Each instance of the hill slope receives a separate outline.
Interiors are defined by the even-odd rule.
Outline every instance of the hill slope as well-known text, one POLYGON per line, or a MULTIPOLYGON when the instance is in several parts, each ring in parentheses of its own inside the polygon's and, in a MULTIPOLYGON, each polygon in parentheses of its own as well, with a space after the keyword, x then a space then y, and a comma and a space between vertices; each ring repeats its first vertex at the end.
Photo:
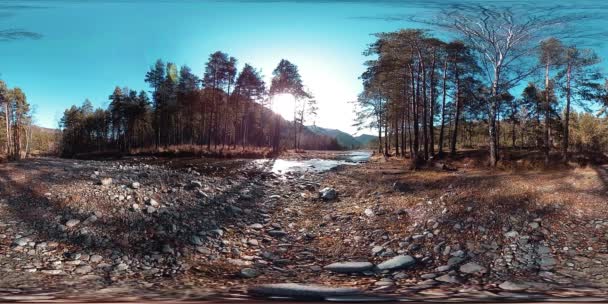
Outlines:
POLYGON ((356 149, 364 147, 375 137, 370 135, 365 134, 355 137, 347 133, 340 130, 334 129, 323 128, 318 126, 307 126, 308 129, 314 133, 327 136, 336 139, 341 146, 347 149, 356 149))

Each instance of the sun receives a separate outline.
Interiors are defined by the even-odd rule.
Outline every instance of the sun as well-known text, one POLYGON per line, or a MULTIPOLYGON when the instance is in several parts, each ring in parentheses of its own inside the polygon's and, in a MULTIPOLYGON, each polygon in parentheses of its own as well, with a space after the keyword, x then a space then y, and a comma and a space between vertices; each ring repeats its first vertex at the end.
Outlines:
POLYGON ((287 120, 293 120, 294 110, 294 102, 295 98, 290 94, 285 93, 283 94, 278 94, 272 97, 272 110, 280 115, 287 120))

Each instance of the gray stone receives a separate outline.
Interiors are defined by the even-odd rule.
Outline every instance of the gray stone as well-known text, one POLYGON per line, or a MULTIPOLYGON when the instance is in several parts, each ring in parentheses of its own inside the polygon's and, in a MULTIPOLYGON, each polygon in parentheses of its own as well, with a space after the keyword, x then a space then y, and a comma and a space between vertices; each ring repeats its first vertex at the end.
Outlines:
POLYGON ((452 275, 446 274, 435 278, 436 281, 447 283, 452 283, 454 284, 459 283, 461 282, 459 278, 452 275))
POLYGON ((525 283, 521 283, 509 281, 502 282, 504 283, 499 284, 499 288, 510 291, 521 291, 526 289, 530 287, 529 285, 525 283))
POLYGON ((372 255, 374 256, 379 254, 385 250, 386 249, 382 246, 374 246, 372 249, 372 255))
POLYGON ((285 236, 288 234, 284 231, 280 230, 272 230, 268 231, 268 233, 269 235, 276 238, 280 238, 285 236))
POLYGON ((364 211, 364 214, 369 217, 373 217, 375 215, 372 209, 368 208, 367 207, 364 211))
POLYGON ((257 276, 258 276, 258 272, 254 269, 250 268, 242 268, 240 272, 240 276, 244 278, 253 278, 257 276))
POLYGON ((258 229, 263 229, 263 225, 259 223, 256 223, 249 226, 249 227, 253 229, 260 230, 258 229))
POLYGON ((264 296, 275 297, 287 297, 307 299, 322 299, 326 297, 338 296, 355 295, 360 293, 359 289, 347 287, 330 287, 321 285, 309 284, 287 283, 280 283, 276 284, 268 284, 256 286, 249 289, 250 293, 264 296))
POLYGON ((557 263, 556 259, 551 257, 542 257, 539 262, 539 266, 540 266, 542 270, 549 270, 553 268, 557 263))
POLYGON ((170 254, 174 254, 175 253, 172 247, 168 244, 164 244, 162 247, 161 251, 164 253, 170 254))
POLYGON ((203 186, 202 182, 194 180, 190 182, 190 186, 193 188, 202 188, 203 186))
POLYGON ((69 220, 65 223, 65 225, 66 227, 71 228, 79 224, 80 222, 80 220, 76 219, 71 219, 69 220))
POLYGON ((449 258, 448 261, 448 265, 450 266, 454 266, 459 264, 463 262, 464 260, 464 258, 456 256, 449 258))
POLYGON ((337 262, 328 265, 323 268, 327 270, 338 273, 357 273, 372 270, 374 266, 371 262, 337 262))
POLYGON ((423 279, 433 279, 437 277, 439 275, 435 273, 426 273, 428 274, 424 274, 420 276, 423 279))
POLYGON ((138 182, 134 182, 131 184, 131 188, 134 189, 139 189, 141 186, 142 185, 138 182))
POLYGON ((93 270, 91 266, 87 265, 80 265, 82 266, 78 266, 74 271, 75 273, 80 274, 86 274, 92 271, 93 270))
POLYGON ((112 178, 101 178, 99 182, 99 184, 103 186, 107 186, 111 185, 113 181, 112 178))
POLYGON ((14 240, 14 244, 18 246, 26 246, 28 244, 29 240, 30 239, 26 238, 22 237, 23 238, 19 238, 14 240))
POLYGON ((338 195, 338 194, 336 190, 332 188, 326 187, 319 192, 319 197, 324 200, 327 201, 331 201, 336 199, 338 195))
POLYGON ((155 200, 151 198, 150 200, 149 198, 148 205, 149 205, 153 207, 158 207, 159 205, 159 203, 155 200))
POLYGON ((410 190, 410 187, 406 184, 402 182, 396 181, 392 186, 393 190, 399 192, 406 192, 410 190))
POLYGON ((95 263, 99 262, 103 260, 103 257, 99 255, 93 255, 90 257, 90 261, 94 263, 95 263))
POLYGON ((414 258, 408 255, 400 255, 392 258, 388 260, 383 262, 376 267, 381 270, 393 270, 407 268, 413 266, 416 262, 414 258))
POLYGON ((198 246, 203 244, 203 242, 199 236, 193 235, 192 237, 191 235, 190 241, 193 245, 197 245, 198 246))
POLYGON ((439 272, 445 272, 450 270, 454 267, 450 265, 443 265, 438 267, 435 270, 439 272))
POLYGON ((471 274, 482 274, 487 272, 487 268, 473 262, 469 262, 460 266, 459 270, 464 273, 471 274))

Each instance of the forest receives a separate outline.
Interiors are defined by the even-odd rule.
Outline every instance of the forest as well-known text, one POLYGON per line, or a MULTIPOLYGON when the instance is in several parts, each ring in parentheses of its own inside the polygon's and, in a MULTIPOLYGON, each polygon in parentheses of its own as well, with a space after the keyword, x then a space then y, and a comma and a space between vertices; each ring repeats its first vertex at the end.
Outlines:
POLYGON ((274 153, 288 147, 298 149, 342 149, 335 139, 310 132, 304 125, 316 115, 316 104, 314 98, 304 87, 297 66, 286 60, 282 60, 273 73, 272 83, 268 89, 259 71, 246 63, 239 73, 236 58, 219 51, 210 55, 201 78, 195 75, 188 66, 177 67, 174 63, 158 60, 144 76, 151 89, 150 97, 145 90, 138 91, 117 86, 109 97, 108 109, 94 108, 88 99, 80 106, 73 106, 65 111, 60 123, 63 134, 61 155, 69 157, 79 154, 108 152, 137 153, 163 150, 194 151, 213 153, 227 149, 270 149, 274 153), (290 94, 294 96, 294 112, 293 121, 289 122, 272 111, 272 97, 280 94, 290 94))
POLYGON ((489 152, 489 164, 494 167, 501 157, 499 152, 504 148, 541 151, 546 165, 557 152, 560 160, 567 161, 571 152, 596 151, 607 151, 606 112, 608 82, 599 68, 600 58, 592 48, 579 47, 576 42, 562 40, 557 38, 572 33, 554 30, 573 16, 560 18, 531 16, 518 21, 521 15, 476 7, 451 12, 445 11, 441 22, 431 22, 435 27, 456 33, 459 39, 444 42, 428 30, 410 29, 375 34, 376 40, 363 53, 372 58, 366 62, 367 69, 361 76, 364 89, 355 103, 357 110, 357 124, 361 129, 372 128, 378 130, 377 152, 412 158, 414 167, 434 158, 455 154, 458 148, 486 148, 489 152), (487 18, 477 18, 481 14, 487 18))

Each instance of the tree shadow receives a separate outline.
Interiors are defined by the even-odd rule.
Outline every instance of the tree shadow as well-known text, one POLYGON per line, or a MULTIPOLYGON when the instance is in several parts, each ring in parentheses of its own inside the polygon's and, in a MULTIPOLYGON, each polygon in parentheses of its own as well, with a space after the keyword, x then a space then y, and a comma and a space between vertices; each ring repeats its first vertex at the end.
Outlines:
MULTIPOLYGON (((68 160, 50 159, 40 159, 10 164, 11 168, 4 167, 0 169, 0 191, 3 195, 9 215, 17 220, 35 235, 37 240, 53 241, 66 246, 72 251, 102 254, 116 253, 143 256, 163 253, 163 246, 170 245, 176 256, 194 252, 196 243, 200 246, 210 246, 212 255, 214 249, 223 246, 216 230, 223 227, 235 227, 233 229, 245 229, 246 223, 262 222, 261 211, 265 211, 266 207, 259 198, 266 196, 263 187, 251 188, 252 177, 243 178, 217 195, 205 199, 201 198, 194 202, 187 202, 164 207, 153 213, 126 211, 126 214, 114 213, 107 216, 102 216, 95 221, 86 221, 92 214, 68 203, 47 197, 42 186, 45 182, 61 187, 73 187, 74 179, 56 179, 58 172, 69 171, 77 174, 91 170, 91 166, 64 167, 68 160), (82 222, 73 228, 62 225, 69 219, 78 219, 82 222), (244 198, 239 194, 246 189, 252 189, 251 198, 244 198), (199 240, 193 242, 192 236, 197 236, 199 240)), ((175 259, 167 259, 167 262, 175 262, 175 259)))

